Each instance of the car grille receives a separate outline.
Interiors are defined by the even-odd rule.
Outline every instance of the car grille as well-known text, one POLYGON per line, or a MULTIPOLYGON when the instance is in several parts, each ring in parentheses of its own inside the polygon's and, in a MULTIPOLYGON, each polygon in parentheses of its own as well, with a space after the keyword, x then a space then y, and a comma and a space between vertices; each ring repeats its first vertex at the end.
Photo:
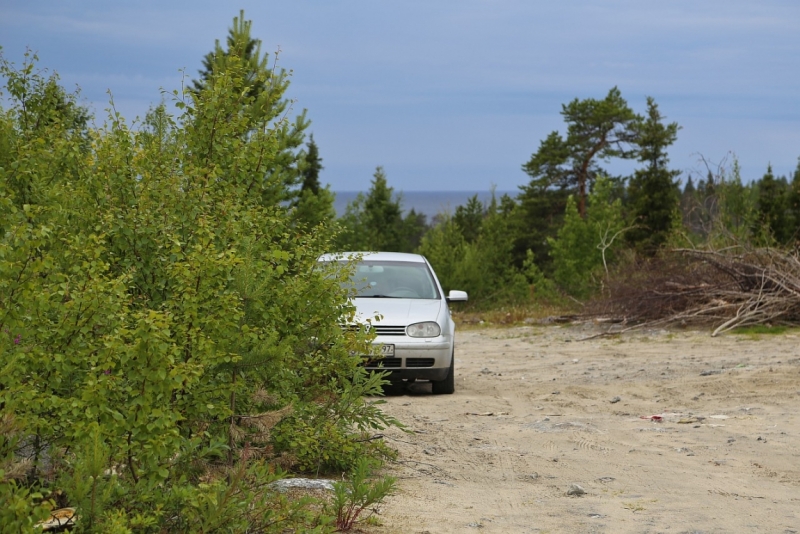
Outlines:
POLYGON ((378 335, 393 336, 404 336, 406 333, 406 326, 394 326, 376 325, 372 327, 378 335))
POLYGON ((406 335, 406 327, 401 325, 400 326, 394 325, 349 325, 341 327, 345 330, 357 332, 361 328, 367 326, 374 331, 377 335, 388 336, 402 336, 406 335))
POLYGON ((386 358, 381 360, 371 360, 366 363, 367 368, 401 368, 401 358, 386 358))

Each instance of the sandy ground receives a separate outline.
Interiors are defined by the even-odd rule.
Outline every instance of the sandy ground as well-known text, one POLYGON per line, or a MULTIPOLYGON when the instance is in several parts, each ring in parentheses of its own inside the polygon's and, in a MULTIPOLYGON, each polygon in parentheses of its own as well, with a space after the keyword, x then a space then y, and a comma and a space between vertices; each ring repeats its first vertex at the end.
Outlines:
POLYGON ((407 424, 410 434, 392 430, 387 437, 401 455, 389 471, 398 477, 399 492, 380 507, 378 518, 382 526, 364 528, 382 534, 466 532, 531 533, 549 532, 800 533, 800 333, 754 337, 731 335, 715 338, 698 331, 643 331, 618 337, 578 341, 599 331, 591 324, 583 325, 474 330, 457 332, 455 395, 432 396, 429 383, 415 383, 410 391, 388 395, 387 411, 407 424), (569 495, 572 484, 578 484, 586 494, 569 495))

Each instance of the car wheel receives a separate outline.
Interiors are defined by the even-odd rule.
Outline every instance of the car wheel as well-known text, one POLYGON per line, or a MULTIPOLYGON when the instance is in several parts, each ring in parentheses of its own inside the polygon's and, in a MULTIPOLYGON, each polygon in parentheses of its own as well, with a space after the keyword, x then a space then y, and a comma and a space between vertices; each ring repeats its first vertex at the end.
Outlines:
POLYGON ((454 353, 451 357, 451 362, 448 375, 444 380, 432 382, 432 390, 433 394, 453 394, 455 389, 454 374, 454 353))

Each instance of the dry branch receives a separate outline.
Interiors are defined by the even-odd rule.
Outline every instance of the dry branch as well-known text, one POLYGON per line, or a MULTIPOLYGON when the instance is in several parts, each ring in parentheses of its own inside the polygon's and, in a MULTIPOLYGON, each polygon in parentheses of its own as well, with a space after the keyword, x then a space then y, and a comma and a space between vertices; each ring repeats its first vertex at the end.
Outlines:
POLYGON ((612 275, 608 281, 608 297, 592 304, 591 309, 597 315, 621 317, 629 329, 646 325, 693 324, 713 325, 713 336, 738 327, 771 323, 800 324, 800 261, 795 253, 769 248, 729 248, 720 250, 677 249, 612 275))

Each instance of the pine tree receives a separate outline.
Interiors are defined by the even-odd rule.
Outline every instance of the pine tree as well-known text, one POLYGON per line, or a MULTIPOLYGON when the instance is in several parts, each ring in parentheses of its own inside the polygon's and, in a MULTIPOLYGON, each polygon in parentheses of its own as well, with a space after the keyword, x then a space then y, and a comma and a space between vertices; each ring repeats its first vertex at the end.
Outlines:
MULTIPOLYGON (((215 41, 215 49, 203 58, 203 69, 199 71, 200 78, 192 81, 191 89, 196 93, 200 93, 208 87, 214 75, 225 71, 231 64, 234 57, 237 63, 242 63, 245 69, 245 75, 241 81, 242 89, 247 89, 246 94, 254 98, 258 96, 272 79, 267 55, 261 56, 261 41, 251 36, 252 21, 244 19, 244 11, 240 9, 240 16, 234 18, 226 40, 227 49, 223 48, 219 40, 215 41)), ((282 71, 278 75, 282 80, 283 76, 282 71)))
POLYGON ((667 169, 668 159, 666 149, 675 142, 679 127, 677 123, 663 124, 663 119, 653 98, 648 96, 647 101, 648 112, 646 118, 638 121, 635 128, 638 151, 637 159, 647 167, 636 171, 630 183, 629 194, 632 206, 632 222, 634 226, 627 234, 628 241, 636 245, 648 255, 653 255, 666 240, 679 210, 679 190, 675 179, 681 172, 667 169))
POLYGON ((244 116, 243 121, 251 125, 251 129, 241 135, 249 135, 258 130, 269 129, 273 130, 269 145, 265 145, 264 149, 274 152, 275 156, 268 158, 271 164, 264 169, 264 177, 256 186, 261 193, 264 205, 279 205, 283 203, 296 201, 299 194, 300 174, 299 170, 301 153, 299 149, 305 138, 305 131, 309 125, 305 110, 291 121, 287 119, 291 102, 284 97, 290 83, 286 71, 269 65, 269 55, 261 52, 261 41, 251 36, 252 21, 245 19, 243 10, 234 18, 224 48, 218 39, 213 50, 204 57, 199 79, 193 80, 189 92, 193 98, 194 114, 199 117, 205 112, 207 102, 211 102, 217 93, 223 90, 238 95, 238 100, 230 99, 227 116, 221 118, 227 121, 234 120, 238 116, 244 116))
POLYGON ((603 100, 589 99, 582 100, 576 99, 562 107, 561 114, 567 124, 567 138, 554 131, 542 142, 539 149, 522 168, 534 180, 545 178, 546 186, 567 189, 576 197, 578 213, 584 218, 586 214, 586 198, 593 182, 599 171, 596 161, 614 158, 631 158, 636 156, 636 151, 629 146, 635 141, 637 117, 622 97, 618 88, 614 87, 603 100))
POLYGON ((566 138, 555 131, 540 143, 540 147, 522 167, 531 179, 518 196, 518 208, 515 215, 515 264, 520 268, 527 257, 527 250, 532 251, 537 265, 547 272, 550 262, 548 239, 555 237, 564 217, 567 198, 574 195, 577 212, 582 218, 586 216, 586 198, 596 177, 602 173, 598 161, 614 158, 629 159, 635 157, 635 128, 638 118, 622 97, 618 88, 613 87, 604 99, 575 99, 562 107, 561 113, 567 126, 566 138))

